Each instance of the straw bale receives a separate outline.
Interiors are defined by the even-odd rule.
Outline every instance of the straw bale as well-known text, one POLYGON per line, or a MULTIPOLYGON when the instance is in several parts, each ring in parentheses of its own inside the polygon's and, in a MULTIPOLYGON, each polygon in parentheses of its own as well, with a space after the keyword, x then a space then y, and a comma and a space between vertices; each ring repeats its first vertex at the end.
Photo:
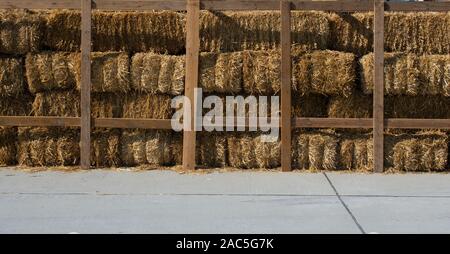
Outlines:
POLYGON ((26 77, 28 82, 29 90, 34 93, 56 90, 65 90, 74 88, 76 84, 75 69, 76 62, 75 61, 78 57, 77 53, 57 52, 41 52, 43 53, 31 54, 31 53, 26 56, 25 64, 26 70, 26 77))
POLYGON ((329 100, 328 98, 322 95, 316 94, 311 94, 303 96, 292 95, 292 106, 291 113, 292 117, 327 117, 327 112, 329 100))
POLYGON ((15 128, 4 127, 0 127, 0 166, 5 166, 14 165, 16 162, 16 151, 17 133, 17 129, 15 128))
POLYGON ((281 75, 281 71, 280 67, 281 61, 280 52, 274 50, 270 51, 243 51, 243 86, 244 92, 251 94, 256 94, 273 95, 278 93, 280 89, 281 75))
POLYGON ((44 21, 41 15, 28 10, 0 10, 0 53, 8 54, 21 55, 25 54, 28 52, 37 52, 40 48, 43 35, 43 29, 44 21))
MULTIPOLYGON (((184 50, 185 40, 185 15, 180 13, 167 11, 133 12, 119 12, 93 11, 92 30, 93 51, 112 51, 143 52, 152 51, 160 53, 179 54, 184 50)), ((47 36, 46 40, 47 46, 53 50, 70 51, 79 51, 81 34, 80 29, 81 17, 79 11, 65 10, 57 10, 52 12, 47 19, 47 36)))
POLYGON ((310 93, 316 93, 328 95, 340 95, 347 97, 351 95, 356 85, 356 73, 355 69, 356 65, 356 59, 354 54, 326 50, 324 51, 317 51, 296 56, 295 57, 299 59, 294 60, 293 69, 293 90, 298 92, 303 95, 310 93))
POLYGON ((150 53, 137 53, 132 57, 131 70, 131 85, 134 90, 154 94, 161 94, 180 95, 184 90, 185 68, 185 56, 173 56, 150 53))
POLYGON ((353 134, 345 133, 339 137, 339 168, 346 170, 358 170, 367 171, 373 169, 373 140, 371 134, 353 134))
MULTIPOLYGON (((408 52, 420 54, 450 54, 450 13, 425 12, 405 13, 397 13, 393 12, 385 14, 385 35, 384 42, 386 52, 408 52)), ((333 14, 329 14, 330 30, 330 39, 328 47, 334 50, 352 52, 360 56, 373 51, 373 12, 369 13, 357 13, 351 14, 347 13, 333 14)))
MULTIPOLYGON (((385 56, 384 78, 385 82, 385 94, 392 95, 441 95, 450 96, 450 55, 433 55, 419 56, 411 54, 399 53, 386 53, 385 56)), ((360 60, 361 70, 361 78, 363 91, 367 94, 373 93, 373 74, 374 70, 373 55, 372 53, 365 56, 360 60)))
POLYGON ((20 127, 18 134, 18 161, 19 165, 32 166, 68 166, 77 165, 79 162, 80 153, 79 142, 79 131, 75 129, 49 128, 42 128, 20 127))
MULTIPOLYGON (((37 93, 32 108, 33 114, 36 116, 51 116, 74 117, 80 117, 81 113, 80 99, 80 95, 78 92, 70 91, 65 91, 61 92, 57 92, 37 93)), ((91 116, 97 118, 116 118, 121 117, 122 104, 122 100, 119 95, 108 93, 104 93, 100 94, 95 94, 92 96, 91 107, 91 116)))
POLYGON ((27 116, 30 114, 32 105, 34 98, 28 94, 23 94, 17 97, 6 97, 0 98, 0 116, 27 116))
POLYGON ((240 92, 242 88, 243 72, 243 52, 235 52, 231 53, 200 53, 199 70, 199 86, 207 93, 228 93, 235 94, 240 92))
POLYGON ((223 133, 215 132, 205 132, 198 135, 197 140, 197 144, 196 157, 197 165, 212 167, 224 167, 227 163, 226 159, 227 141, 225 136, 223 133))
MULTIPOLYGON (((264 50, 273 49, 280 46, 280 30, 281 26, 280 13, 276 11, 228 12, 214 12, 202 11, 200 17, 201 51, 210 52, 227 52, 247 50, 264 50)), ((294 11, 292 14, 292 42, 303 45, 309 49, 325 49, 327 45, 329 30, 329 25, 325 14, 320 12, 304 12, 294 11)))
POLYGON ((23 76, 23 72, 22 59, 20 58, 4 57, 0 57, 0 97, 8 97, 17 96, 25 92, 25 88, 23 76))
POLYGON ((133 93, 129 93, 124 96, 124 100, 122 112, 124 118, 142 118, 165 119, 171 119, 172 115, 174 111, 171 107, 171 97, 166 95, 157 95, 147 94, 133 93))
POLYGON ((334 135, 325 131, 295 131, 292 140, 292 159, 294 168, 316 170, 333 170, 337 168, 337 148, 338 140, 334 135))
POLYGON ((117 167, 121 165, 120 154, 120 138, 121 132, 117 129, 95 129, 92 133, 91 158, 91 165, 97 167, 117 167))

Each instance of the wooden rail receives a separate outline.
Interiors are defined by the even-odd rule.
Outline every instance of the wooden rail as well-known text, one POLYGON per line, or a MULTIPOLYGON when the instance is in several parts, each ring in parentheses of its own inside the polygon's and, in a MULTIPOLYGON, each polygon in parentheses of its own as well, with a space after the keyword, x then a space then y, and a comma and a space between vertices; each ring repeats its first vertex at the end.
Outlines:
POLYGON ((195 150, 196 146, 195 119, 195 98, 194 89, 198 84, 199 48, 200 44, 199 31, 199 10, 274 10, 281 11, 281 43, 282 55, 281 78, 281 153, 282 171, 291 171, 291 130, 295 128, 365 128, 374 130, 374 171, 379 172, 383 171, 383 130, 389 128, 414 129, 450 129, 450 119, 384 119, 384 91, 383 67, 384 49, 383 45, 384 35, 384 12, 389 11, 423 11, 446 12, 450 11, 450 2, 384 2, 380 0, 372 0, 352 1, 348 0, 336 1, 256 0, 169 0, 165 1, 157 0, 0 0, 0 9, 81 9, 82 52, 81 117, 43 117, 21 116, 0 116, 0 126, 40 126, 81 127, 81 166, 85 169, 90 168, 90 157, 91 129, 95 127, 112 128, 171 129, 171 120, 151 119, 131 119, 101 118, 91 119, 90 107, 91 101, 91 62, 90 58, 91 48, 91 21, 92 9, 115 10, 164 10, 187 11, 186 70, 186 79, 185 96, 191 100, 191 130, 184 130, 183 147, 183 167, 187 170, 195 169, 195 150), (290 14, 292 10, 309 10, 342 12, 363 11, 374 11, 374 53, 375 57, 374 74, 374 103, 373 112, 374 118, 356 118, 352 119, 338 118, 291 118, 291 33, 290 14))
MULTIPOLYGON (((106 10, 160 10, 187 11, 186 0, 92 0, 92 8, 106 10)), ((373 11, 374 0, 368 0, 356 1, 352 0, 336 1, 304 1, 292 0, 291 3, 291 10, 307 10, 328 11, 343 12, 366 11, 373 11)), ((219 11, 232 10, 244 10, 248 11, 255 10, 280 10, 280 0, 202 0, 200 4, 200 10, 207 10, 219 11)), ((80 0, 0 0, 0 9, 81 9, 80 0)), ((424 11, 445 12, 450 11, 450 2, 385 2, 385 11, 406 11, 410 12, 419 11, 424 11)))

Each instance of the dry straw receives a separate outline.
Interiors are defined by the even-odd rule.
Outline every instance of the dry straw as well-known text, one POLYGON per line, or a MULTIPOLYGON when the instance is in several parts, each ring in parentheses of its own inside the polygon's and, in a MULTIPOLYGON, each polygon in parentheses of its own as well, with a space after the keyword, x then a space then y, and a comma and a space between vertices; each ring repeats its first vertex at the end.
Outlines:
POLYGON ((16 163, 16 150, 17 132, 16 128, 0 127, 0 166, 4 166, 13 165, 16 163))
POLYGON ((79 131, 75 129, 49 128, 34 128, 26 127, 24 128, 19 128, 18 141, 18 161, 19 165, 32 166, 68 166, 77 165, 79 162, 80 153, 79 142, 79 131))
MULTIPOLYGON (((281 21, 279 12, 271 11, 231 12, 214 12, 202 11, 200 17, 201 51, 211 52, 227 52, 247 50, 265 50, 278 48, 280 44, 280 37, 281 21)), ((294 11, 292 14, 292 42, 304 45, 307 49, 325 49, 327 45, 329 30, 329 25, 325 14, 318 12, 302 12, 294 11)))
MULTIPOLYGON (((442 96, 385 96, 385 117, 392 118, 440 118, 444 119, 450 117, 450 98, 442 96)), ((356 93, 349 98, 335 97, 331 97, 328 109, 328 117, 335 118, 371 118, 373 111, 373 100, 372 96, 364 95, 360 93, 356 93)))
POLYGON ((148 94, 132 93, 124 95, 124 99, 122 113, 124 118, 138 118, 161 119, 171 119, 172 115, 174 111, 171 107, 171 97, 166 95, 156 95, 148 94))
POLYGON ((45 91, 71 89, 74 88, 76 84, 75 69, 75 59, 78 57, 76 53, 58 52, 43 52, 36 54, 28 54, 25 61, 26 75, 28 83, 29 89, 32 93, 45 92, 45 91))
MULTIPOLYGON (((413 54, 399 53, 386 53, 385 58, 384 73, 385 93, 391 95, 441 95, 450 96, 450 55, 430 55, 418 56, 413 54)), ((363 91, 367 94, 373 93, 373 73, 374 71, 373 54, 369 54, 360 59, 361 71, 361 78, 363 91)))
MULTIPOLYGON (((410 52, 420 54, 446 54, 450 53, 450 13, 443 13, 428 12, 426 13, 385 13, 385 49, 389 52, 410 52)), ((329 48, 334 50, 352 52, 360 56, 373 51, 373 13, 355 13, 353 14, 344 13, 340 14, 329 14, 330 28, 330 37, 329 48)))
MULTIPOLYGON (((175 12, 164 11, 156 12, 107 12, 93 11, 92 39, 94 51, 116 51, 139 52, 153 51, 160 53, 179 54, 184 50, 185 40, 185 15, 175 12)), ((53 50, 70 51, 79 51, 81 34, 80 29, 81 16, 79 11, 59 10, 50 13, 47 18, 47 36, 46 40, 47 46, 53 50)))
POLYGON ((227 147, 227 141, 224 133, 214 132, 205 132, 198 135, 197 140, 197 147, 196 160, 198 165, 209 167, 223 167, 227 165, 227 153, 226 155, 227 147))
POLYGON ((0 13, 0 53, 22 55, 28 52, 36 52, 40 49, 41 40, 43 36, 43 28, 44 20, 39 14, 26 10, 2 10, 0 13))
POLYGON ((22 59, 20 58, 0 57, 0 97, 17 96, 25 92, 25 87, 23 77, 23 72, 22 59))
MULTIPOLYGON (((79 117, 81 113, 80 99, 80 95, 78 92, 70 91, 62 91, 64 92, 59 92, 37 93, 32 108, 32 110, 35 116, 52 116, 75 117, 79 117)), ((121 117, 122 104, 122 100, 119 95, 107 93, 100 94, 92 95, 91 110, 91 116, 97 118, 114 118, 121 117)))
POLYGON ((120 154, 120 141, 121 131, 116 129, 95 129, 92 133, 91 158, 91 165, 97 167, 117 167, 121 165, 120 154))
POLYGON ((27 94, 24 94, 17 97, 4 97, 0 98, 0 116, 28 116, 31 112, 31 108, 33 101, 33 97, 27 94))
POLYGON ((131 85, 134 90, 154 94, 163 94, 180 95, 184 90, 185 68, 185 56, 174 56, 151 53, 137 53, 132 57, 131 66, 131 85))

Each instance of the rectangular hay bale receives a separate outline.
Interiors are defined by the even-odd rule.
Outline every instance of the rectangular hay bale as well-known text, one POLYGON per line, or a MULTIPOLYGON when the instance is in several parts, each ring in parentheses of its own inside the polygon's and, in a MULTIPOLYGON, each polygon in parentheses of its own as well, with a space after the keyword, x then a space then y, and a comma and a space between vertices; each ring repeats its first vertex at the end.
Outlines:
POLYGON ((27 94, 22 94, 22 95, 15 97, 0 97, 0 116, 26 116, 30 115, 32 108, 32 104, 34 99, 31 95, 27 94))
POLYGON ((17 129, 15 128, 4 127, 0 127, 0 166, 6 166, 15 165, 16 161, 16 151, 17 133, 17 129))
POLYGON ((171 119, 174 112, 174 109, 171 108, 171 97, 166 95, 156 95, 140 93, 129 93, 124 96, 123 106, 122 110, 122 114, 124 118, 139 118, 162 119, 171 119))
POLYGON ((23 75, 23 66, 21 58, 5 57, 0 57, 0 97, 17 97, 25 92, 25 87, 23 75))

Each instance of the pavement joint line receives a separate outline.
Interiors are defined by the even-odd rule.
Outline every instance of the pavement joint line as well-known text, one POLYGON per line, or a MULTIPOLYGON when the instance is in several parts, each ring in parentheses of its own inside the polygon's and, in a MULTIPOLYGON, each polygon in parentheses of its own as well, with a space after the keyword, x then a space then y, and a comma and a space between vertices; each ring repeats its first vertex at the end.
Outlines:
POLYGON ((331 187, 334 191, 336 195, 340 202, 346 210, 351 217, 354 222, 362 234, 366 234, 365 230, 363 228, 356 218, 347 205, 344 201, 335 187, 332 182, 329 178, 325 172, 323 174, 327 180, 331 187))

